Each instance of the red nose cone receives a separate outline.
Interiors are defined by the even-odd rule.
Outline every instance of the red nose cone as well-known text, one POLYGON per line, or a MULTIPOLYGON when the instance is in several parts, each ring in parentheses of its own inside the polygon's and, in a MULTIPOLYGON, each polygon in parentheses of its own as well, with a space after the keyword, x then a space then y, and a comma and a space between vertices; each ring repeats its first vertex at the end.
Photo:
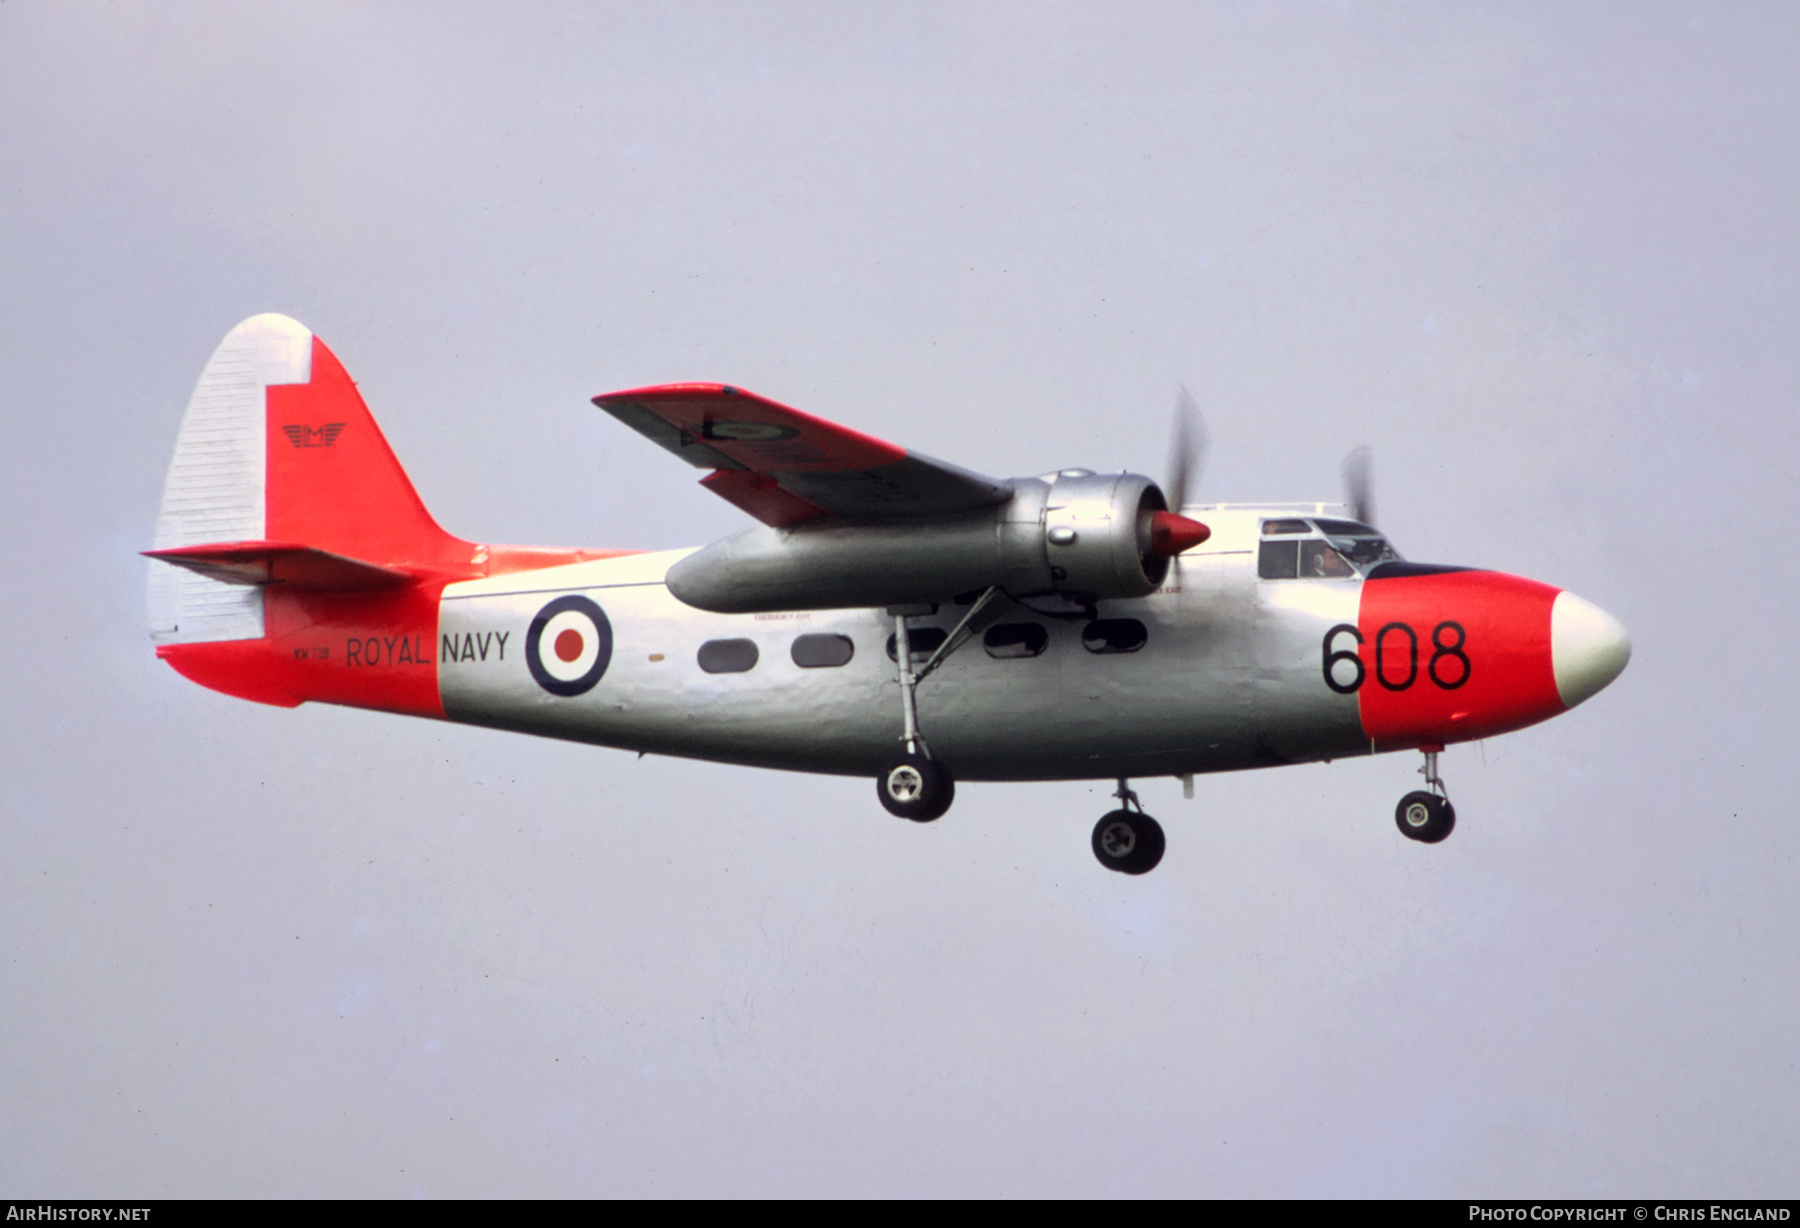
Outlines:
POLYGON ((1155 554, 1164 557, 1173 557, 1207 540, 1210 536, 1210 528, 1204 524, 1175 513, 1160 511, 1154 513, 1152 520, 1152 548, 1155 554))

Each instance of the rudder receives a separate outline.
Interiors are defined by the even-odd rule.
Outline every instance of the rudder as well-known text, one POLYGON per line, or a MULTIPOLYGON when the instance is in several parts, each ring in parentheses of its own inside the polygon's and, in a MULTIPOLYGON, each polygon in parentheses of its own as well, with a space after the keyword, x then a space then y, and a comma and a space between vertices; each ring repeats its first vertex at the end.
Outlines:
MULTIPOLYGON (((341 363, 306 327, 284 315, 268 313, 247 319, 228 334, 206 365, 184 415, 157 520, 153 551, 183 551, 203 547, 270 562, 267 547, 314 552, 389 568, 467 567, 475 547, 448 534, 430 516, 341 363)), ((179 566, 153 562, 147 594, 151 635, 159 645, 262 638, 266 623, 264 586, 195 568, 191 560, 179 566)))
POLYGON ((149 581, 149 614, 157 655, 185 677, 225 694, 286 707, 313 700, 433 717, 444 716, 437 678, 437 629, 444 586, 480 576, 553 567, 625 552, 479 545, 449 535, 429 515, 351 379, 331 351, 301 324, 280 314, 253 316, 230 332, 206 365, 182 422, 159 513, 149 581))
POLYGON ((334 354, 316 336, 312 341, 310 379, 267 388, 267 538, 272 541, 291 542, 385 566, 427 567, 470 563, 473 546, 446 533, 429 514, 352 381, 334 354))

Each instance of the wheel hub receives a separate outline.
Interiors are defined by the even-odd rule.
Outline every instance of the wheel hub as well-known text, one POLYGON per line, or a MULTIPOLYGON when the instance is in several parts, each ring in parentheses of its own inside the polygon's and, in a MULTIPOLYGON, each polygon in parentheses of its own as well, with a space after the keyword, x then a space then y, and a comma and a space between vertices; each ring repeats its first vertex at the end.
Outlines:
POLYGON ((1105 852, 1112 857, 1121 859, 1130 855, 1137 843, 1137 834, 1133 827, 1127 823, 1116 821, 1107 825, 1101 834, 1100 843, 1105 852))
POLYGON ((900 802, 912 802, 920 797, 924 784, 922 774, 915 768, 909 765, 902 765, 892 770, 887 777, 887 791, 891 797, 900 802))

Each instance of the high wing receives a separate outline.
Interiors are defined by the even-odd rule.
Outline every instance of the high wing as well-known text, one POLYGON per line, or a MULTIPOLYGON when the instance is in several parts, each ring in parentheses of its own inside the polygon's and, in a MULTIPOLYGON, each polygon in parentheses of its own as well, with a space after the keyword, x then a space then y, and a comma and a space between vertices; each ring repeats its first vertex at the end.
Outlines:
POLYGON ((630 390, 594 396, 593 403, 693 466, 715 470, 701 484, 771 527, 782 527, 825 516, 856 520, 912 519, 974 510, 1003 503, 1012 493, 1006 485, 727 385, 691 383, 630 390))

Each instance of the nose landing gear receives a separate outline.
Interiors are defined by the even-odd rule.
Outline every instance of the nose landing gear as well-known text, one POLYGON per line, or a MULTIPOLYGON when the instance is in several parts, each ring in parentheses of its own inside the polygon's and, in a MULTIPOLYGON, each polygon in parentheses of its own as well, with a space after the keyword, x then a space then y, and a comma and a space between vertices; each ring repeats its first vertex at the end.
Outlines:
POLYGON ((1165 837, 1160 824, 1143 812, 1137 796, 1125 779, 1120 779, 1118 791, 1113 795, 1122 802, 1121 808, 1104 815, 1097 823, 1092 834, 1092 847, 1097 860, 1108 869, 1132 875, 1141 875, 1156 867, 1165 852, 1165 837))
POLYGON ((1401 833, 1411 839, 1426 843, 1438 843, 1447 838, 1455 828, 1455 812, 1437 770, 1437 762, 1442 746, 1422 747, 1425 762, 1419 771, 1425 778, 1427 790, 1410 792, 1402 798, 1396 809, 1396 823, 1401 833))

